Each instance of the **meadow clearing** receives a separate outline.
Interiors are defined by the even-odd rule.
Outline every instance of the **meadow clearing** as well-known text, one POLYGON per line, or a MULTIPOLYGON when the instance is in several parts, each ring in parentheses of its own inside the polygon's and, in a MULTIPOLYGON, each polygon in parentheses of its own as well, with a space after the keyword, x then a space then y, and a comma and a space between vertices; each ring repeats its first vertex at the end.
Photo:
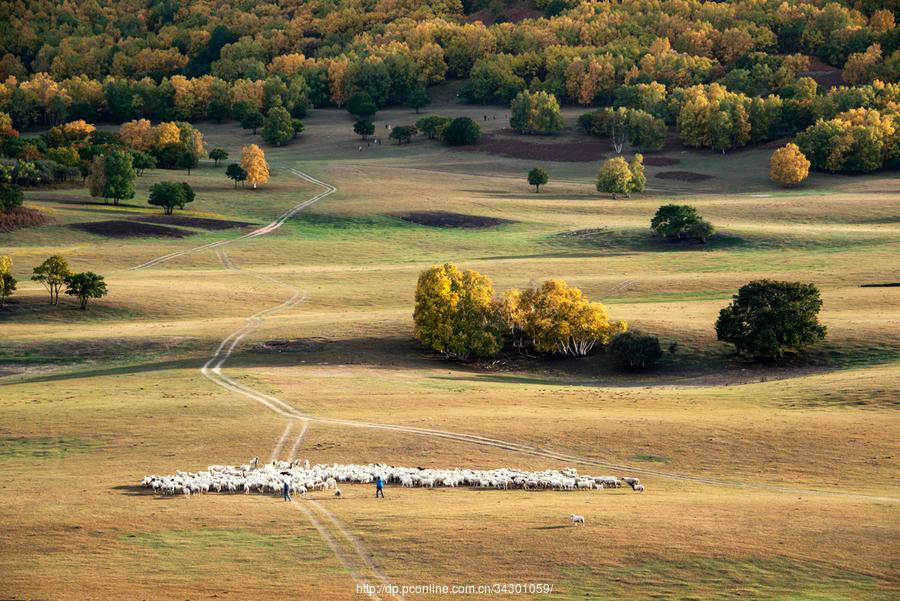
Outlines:
MULTIPOLYGON (((895 171, 857 177, 814 174, 799 189, 780 190, 767 181, 769 148, 718 154, 671 145, 659 154, 678 163, 648 167, 648 192, 616 201, 593 189, 600 155, 562 162, 505 156, 496 149, 567 144, 587 140, 570 129, 556 137, 523 139, 504 132, 507 108, 463 106, 439 97, 429 113, 470 116, 492 134, 495 152, 450 149, 421 138, 406 146, 361 144, 345 111, 316 110, 295 142, 265 151, 274 177, 260 190, 236 188, 210 161, 179 179, 192 184, 198 200, 175 215, 263 224, 328 188, 294 174, 295 169, 336 188, 268 234, 193 252, 141 269, 131 269, 160 256, 234 238, 252 229, 187 229, 183 238, 112 238, 69 226, 161 214, 144 203, 148 187, 172 174, 154 169, 139 178, 136 198, 119 207, 93 203, 84 188, 29 191, 25 202, 53 218, 49 226, 0 235, 0 254, 10 254, 21 288, 0 316, 0 597, 9 598, 355 599, 359 583, 436 584, 550 583, 553 592, 507 596, 540 599, 892 599, 900 593, 900 512, 898 388, 900 381, 900 288, 859 286, 900 281, 900 185, 895 171), (447 260, 489 275, 498 291, 560 277, 606 305, 612 316, 679 346, 658 371, 640 375, 615 372, 601 353, 568 361, 508 356, 493 364, 476 366, 446 363, 421 348, 412 337, 413 292, 419 271, 447 260), (245 462, 253 457, 437 467, 577 468, 583 472, 639 475, 648 491, 575 492, 389 489, 377 503, 371 486, 345 486, 341 500, 320 492, 290 504, 257 495, 154 496, 136 486, 143 476, 245 462), (714 336, 715 316, 742 284, 762 277, 814 282, 822 291, 828 339, 776 367, 745 363, 714 336), (110 294, 82 313, 70 300, 49 307, 44 290, 27 279, 32 267, 54 252, 106 276, 110 294), (673 201, 691 203, 717 228, 718 235, 705 246, 671 246, 652 238, 648 222, 658 206, 673 201), (509 220, 496 228, 431 228, 398 218, 411 212, 436 210, 509 220), (245 333, 220 369, 232 382, 217 386, 200 371, 231 332, 245 333), (408 427, 479 436, 512 443, 506 447, 411 432, 408 427), (551 179, 538 195, 525 183, 526 170, 540 163, 551 179), (701 181, 655 177, 671 170, 709 175, 701 181), (291 408, 276 412, 251 396, 272 396, 291 408), (586 528, 570 526, 570 513, 587 516, 586 528), (248 316, 281 306, 249 323, 248 316)), ((201 124, 209 146, 226 148, 233 158, 254 137, 234 124, 201 124)), ((386 141, 384 125, 413 122, 412 110, 379 111, 375 134, 386 141)), ((439 599, 445 595, 409 594, 408 599, 439 599)), ((566 110, 570 128, 578 112, 566 110)))

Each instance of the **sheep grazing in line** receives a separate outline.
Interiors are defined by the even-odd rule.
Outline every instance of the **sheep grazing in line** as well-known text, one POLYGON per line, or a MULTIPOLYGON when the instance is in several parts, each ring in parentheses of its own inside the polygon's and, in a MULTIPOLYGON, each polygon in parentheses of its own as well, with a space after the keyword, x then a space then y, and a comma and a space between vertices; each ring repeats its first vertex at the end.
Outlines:
POLYGON ((632 489, 636 492, 642 493, 645 490, 644 485, 640 484, 636 484, 632 486, 632 489))
POLYGON ((573 525, 582 524, 582 525, 586 525, 586 524, 584 516, 579 515, 575 514, 571 514, 570 518, 573 523, 573 525))
POLYGON ((223 493, 254 493, 279 495, 286 480, 292 492, 323 491, 336 490, 339 483, 369 484, 379 477, 385 482, 411 488, 461 487, 558 491, 595 490, 618 488, 625 482, 637 492, 644 490, 638 478, 626 477, 581 475, 573 468, 532 472, 508 468, 485 470, 457 468, 434 469, 419 467, 404 467, 381 464, 309 464, 309 460, 288 462, 276 460, 266 464, 259 464, 257 456, 248 464, 239 466, 211 465, 204 471, 193 472, 179 471, 169 476, 148 475, 139 482, 141 486, 161 495, 223 493), (253 462, 259 467, 250 467, 253 462))

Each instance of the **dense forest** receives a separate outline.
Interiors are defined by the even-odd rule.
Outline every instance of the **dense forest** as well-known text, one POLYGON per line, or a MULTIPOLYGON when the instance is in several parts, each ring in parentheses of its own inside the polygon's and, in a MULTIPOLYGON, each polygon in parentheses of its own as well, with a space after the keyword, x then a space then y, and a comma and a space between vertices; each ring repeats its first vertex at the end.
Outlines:
MULTIPOLYGON (((729 3, 692 0, 626 0, 616 1, 538 0, 512 2, 468 0, 279 0, 263 4, 254 1, 96 0, 82 1, 21 0, 0 5, 0 111, 8 116, 8 129, 52 126, 76 120, 122 123, 137 119, 178 121, 242 119, 280 107, 298 120, 312 107, 345 106, 361 94, 378 108, 401 104, 447 78, 463 80, 459 97, 468 102, 509 104, 522 91, 550 93, 562 104, 626 109, 629 122, 653 129, 675 127, 685 144, 723 150, 799 133, 816 169, 869 171, 897 157, 900 144, 894 123, 900 98, 900 29, 895 24, 896 0, 737 0, 729 3), (835 67, 843 80, 822 85, 813 76, 817 67, 835 67), (859 165, 845 158, 873 142, 879 148, 859 165), (844 146, 841 157, 818 156, 813 147, 844 146)), ((606 134, 609 114, 596 110, 593 122, 580 121, 587 133, 606 134)))

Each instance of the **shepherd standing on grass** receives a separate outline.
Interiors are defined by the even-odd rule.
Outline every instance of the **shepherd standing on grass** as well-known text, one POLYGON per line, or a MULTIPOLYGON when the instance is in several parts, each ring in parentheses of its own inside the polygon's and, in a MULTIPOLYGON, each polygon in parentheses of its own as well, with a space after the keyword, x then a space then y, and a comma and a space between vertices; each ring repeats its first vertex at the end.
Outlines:
POLYGON ((287 480, 285 480, 283 484, 283 497, 284 501, 289 502, 287 501, 292 501, 292 499, 289 493, 290 493, 290 488, 289 484, 287 480))
POLYGON ((383 486, 383 481, 381 477, 382 476, 378 476, 376 480, 376 498, 380 497, 384 499, 383 486))

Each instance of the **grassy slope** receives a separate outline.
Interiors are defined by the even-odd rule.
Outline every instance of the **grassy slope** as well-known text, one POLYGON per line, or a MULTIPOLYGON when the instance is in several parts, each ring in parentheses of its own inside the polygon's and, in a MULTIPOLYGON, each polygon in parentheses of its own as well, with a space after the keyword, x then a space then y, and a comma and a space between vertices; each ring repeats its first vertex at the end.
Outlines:
MULTIPOLYGON (((359 148, 346 114, 321 110, 310 116, 302 138, 286 148, 267 150, 275 175, 263 191, 233 190, 219 170, 206 166, 185 179, 199 190, 190 214, 262 223, 313 193, 312 187, 285 173, 293 165, 338 186, 338 193, 296 217, 275 234, 228 247, 232 261, 309 290, 308 303, 269 319, 230 362, 229 374, 316 414, 478 433, 653 469, 757 483, 898 496, 896 395, 900 298, 896 289, 859 289, 859 283, 897 281, 898 190, 888 174, 862 178, 814 176, 803 189, 782 193, 765 182, 766 151, 717 154, 668 152, 683 164, 649 169, 651 193, 631 200, 600 199, 590 185, 597 163, 550 163, 551 184, 537 196, 523 181, 532 163, 466 151, 448 151, 432 143, 359 148), (679 344, 677 361, 648 376, 619 376, 599 357, 567 362, 520 362, 490 371, 435 362, 409 341, 412 292, 418 271, 445 259, 488 273, 500 290, 558 275, 608 303, 613 315, 679 344), (756 276, 814 281, 822 288, 829 339, 810 359, 781 368, 760 368, 736 362, 710 329, 716 313, 739 285, 756 276), (657 205, 687 200, 720 229, 721 237, 705 248, 671 249, 646 236, 646 226, 657 205), (517 222, 492 231, 449 231, 413 226, 384 215, 393 211, 437 209, 502 217, 517 222), (717 178, 696 185, 651 178, 653 173, 672 169, 704 172, 717 178), (259 345, 274 338, 312 341, 277 354, 259 345), (607 228, 592 238, 560 237, 560 231, 607 228), (641 461, 647 455, 665 457, 666 464, 641 461)), ((354 584, 303 515, 269 499, 219 496, 159 500, 133 494, 127 487, 143 476, 268 455, 283 430, 283 420, 202 380, 196 370, 222 337, 255 311, 284 301, 285 290, 224 269, 212 252, 197 253, 145 272, 119 271, 162 254, 233 235, 215 231, 180 240, 107 240, 63 227, 67 223, 154 212, 140 205, 149 184, 173 175, 155 171, 142 178, 134 208, 83 204, 82 190, 28 193, 28 201, 54 216, 54 226, 0 237, 1 251, 12 255, 21 285, 14 308, 1 316, 0 383, 0 498, 9 517, 0 534, 3 595, 62 598, 190 595, 247 598, 310 590, 329 598, 355 598, 354 584), (57 249, 76 267, 108 274, 111 295, 87 312, 43 306, 43 292, 26 281, 29 267, 57 249)), ((348 487, 345 499, 327 504, 368 546, 389 578, 397 584, 544 581, 555 584, 554 598, 761 598, 882 599, 897 592, 897 503, 843 496, 799 495, 697 485, 646 476, 646 495, 390 490, 388 503, 371 504, 368 488, 348 487), (589 517, 588 529, 557 529, 572 511, 589 517)), ((378 461, 414 465, 562 467, 546 460, 457 443, 313 425, 299 454, 314 461, 378 461)), ((228 125, 203 127, 209 141, 236 155, 250 136, 228 125)), ((415 119, 407 110, 380 113, 377 129, 415 119)), ((485 108, 451 107, 439 111, 480 117, 485 108)))

